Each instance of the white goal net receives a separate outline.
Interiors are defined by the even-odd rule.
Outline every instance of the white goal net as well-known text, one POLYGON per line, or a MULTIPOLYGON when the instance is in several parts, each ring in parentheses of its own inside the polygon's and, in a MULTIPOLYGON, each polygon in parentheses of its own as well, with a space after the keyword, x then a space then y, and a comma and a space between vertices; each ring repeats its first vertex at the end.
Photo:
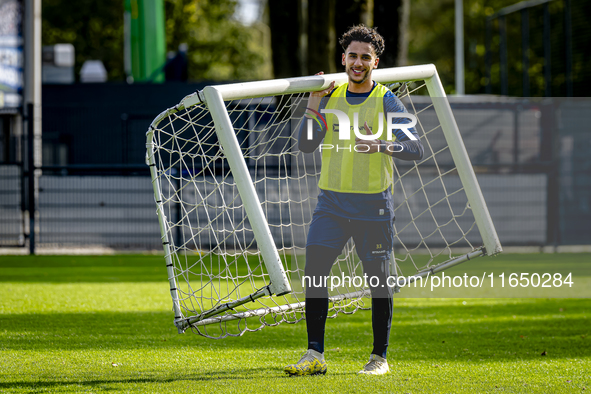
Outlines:
MULTIPOLYGON (((319 152, 304 154, 298 150, 296 130, 303 118, 308 92, 325 87, 333 80, 344 82, 345 74, 329 75, 211 87, 186 97, 180 104, 165 111, 154 120, 147 134, 147 161, 150 165, 175 316, 175 323, 181 333, 189 328, 201 335, 213 338, 240 335, 284 322, 294 323, 304 319, 304 290, 302 286, 307 232, 317 200, 321 161, 319 152)), ((400 98, 409 112, 417 117, 416 128, 425 149, 424 159, 417 161, 394 161, 395 236, 396 244, 391 272, 393 277, 423 276, 480 255, 499 253, 501 248, 450 109, 433 66, 420 66, 374 71, 374 78, 392 89, 400 98)), ((368 307, 369 290, 360 283, 347 283, 331 290, 330 317, 368 307)), ((340 277, 358 275, 363 271, 351 240, 333 267, 332 274, 340 277)))

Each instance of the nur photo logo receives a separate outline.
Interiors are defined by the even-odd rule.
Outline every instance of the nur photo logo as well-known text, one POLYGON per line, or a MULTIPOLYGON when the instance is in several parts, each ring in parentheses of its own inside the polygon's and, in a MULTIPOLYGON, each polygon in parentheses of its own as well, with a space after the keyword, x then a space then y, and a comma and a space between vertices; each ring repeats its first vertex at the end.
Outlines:
POLYGON ((354 112, 352 123, 346 113, 337 109, 321 109, 320 112, 307 108, 313 114, 307 113, 306 135, 309 140, 313 140, 313 119, 321 127, 328 128, 325 118, 321 115, 329 113, 335 115, 339 123, 335 126, 333 131, 338 131, 340 140, 347 140, 351 139, 351 129, 357 137, 364 140, 375 140, 380 138, 384 131, 384 119, 386 119, 386 138, 391 141, 393 136, 392 130, 399 129, 411 140, 418 140, 409 129, 414 127, 417 123, 417 119, 415 115, 408 113, 395 113, 387 112, 385 117, 381 112, 378 117, 379 120, 377 133, 367 135, 359 131, 359 112, 354 112), (409 119, 410 123, 391 123, 395 119, 409 119))
MULTIPOLYGON (((417 119, 415 115, 403 112, 386 112, 385 117, 383 112, 378 113, 378 122, 377 133, 370 129, 371 132, 364 133, 365 129, 360 130, 359 125, 359 112, 357 111, 352 113, 352 121, 346 112, 336 109, 321 109, 320 112, 308 107, 306 115, 306 138, 311 141, 314 137, 314 122, 322 129, 329 130, 325 117, 321 114, 331 114, 335 117, 337 122, 331 122, 333 126, 332 132, 338 133, 338 139, 343 141, 352 140, 351 132, 354 132, 354 136, 362 140, 376 140, 381 138, 385 131, 385 138, 391 142, 393 139, 393 130, 399 129, 411 140, 417 140, 414 134, 409 130, 417 124, 417 119), (394 121, 400 119, 408 119, 408 123, 398 123, 394 121), (383 122, 386 121, 385 128, 383 122)), ((343 149, 350 150, 352 146, 342 147, 333 144, 321 143, 319 146, 320 151, 330 149, 342 150, 343 149)), ((359 146, 356 145, 352 148, 357 152, 366 152, 369 148, 363 145, 359 146)), ((388 151, 395 152, 403 148, 398 145, 390 145, 388 151)))

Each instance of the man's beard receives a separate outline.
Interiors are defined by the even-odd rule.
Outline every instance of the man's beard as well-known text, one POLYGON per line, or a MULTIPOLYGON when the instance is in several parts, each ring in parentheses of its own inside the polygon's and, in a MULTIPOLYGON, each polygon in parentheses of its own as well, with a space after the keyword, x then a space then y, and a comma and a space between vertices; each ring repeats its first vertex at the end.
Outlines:
MULTIPOLYGON (((355 80, 351 78, 350 77, 351 82, 355 83, 356 84, 362 84, 367 81, 367 80, 369 76, 369 70, 365 70, 365 73, 361 79, 362 80, 355 80)), ((349 72, 352 73, 353 73, 353 69, 351 68, 349 68, 349 72)))

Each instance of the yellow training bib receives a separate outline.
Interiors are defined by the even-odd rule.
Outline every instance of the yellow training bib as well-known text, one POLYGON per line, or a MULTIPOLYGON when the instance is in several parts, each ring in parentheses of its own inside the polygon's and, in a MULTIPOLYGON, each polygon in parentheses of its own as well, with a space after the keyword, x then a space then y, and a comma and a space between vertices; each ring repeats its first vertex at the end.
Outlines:
POLYGON ((347 102, 346 95, 348 83, 340 86, 333 92, 326 105, 326 110, 339 110, 346 114, 349 120, 350 126, 348 138, 344 138, 338 127, 340 121, 335 113, 324 113, 328 128, 321 148, 322 152, 322 164, 319 187, 324 190, 351 193, 378 193, 384 191, 393 183, 393 164, 391 156, 379 152, 370 154, 355 151, 355 134, 353 130, 355 117, 358 121, 357 125, 360 133, 366 134, 363 126, 366 121, 370 129, 376 134, 380 123, 380 116, 383 131, 379 139, 386 140, 386 115, 384 111, 383 101, 384 96, 389 90, 381 84, 377 84, 368 97, 361 103, 352 105, 347 102))

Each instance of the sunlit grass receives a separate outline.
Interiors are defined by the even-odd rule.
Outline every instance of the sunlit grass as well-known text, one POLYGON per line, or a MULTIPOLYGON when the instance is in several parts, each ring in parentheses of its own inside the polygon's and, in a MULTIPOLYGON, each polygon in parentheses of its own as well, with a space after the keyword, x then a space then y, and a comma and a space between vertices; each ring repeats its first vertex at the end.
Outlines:
MULTIPOLYGON (((305 323, 272 327, 240 337, 214 341, 190 333, 177 335, 163 259, 158 256, 48 257, 0 257, 0 392, 233 392, 332 392, 345 393, 371 390, 377 392, 583 392, 591 389, 591 359, 590 300, 584 299, 453 298, 397 298, 388 359, 392 371, 389 375, 371 378, 356 375, 371 351, 371 313, 363 311, 329 320, 327 324, 326 350, 329 372, 324 377, 288 378, 282 372, 283 365, 297 360, 305 347, 305 323)), ((542 259, 552 255, 513 255, 494 258, 496 267, 513 267, 516 261, 542 259)), ((590 255, 553 255, 562 264, 584 264, 590 255)), ((491 269, 474 264, 462 266, 465 270, 491 269)))

